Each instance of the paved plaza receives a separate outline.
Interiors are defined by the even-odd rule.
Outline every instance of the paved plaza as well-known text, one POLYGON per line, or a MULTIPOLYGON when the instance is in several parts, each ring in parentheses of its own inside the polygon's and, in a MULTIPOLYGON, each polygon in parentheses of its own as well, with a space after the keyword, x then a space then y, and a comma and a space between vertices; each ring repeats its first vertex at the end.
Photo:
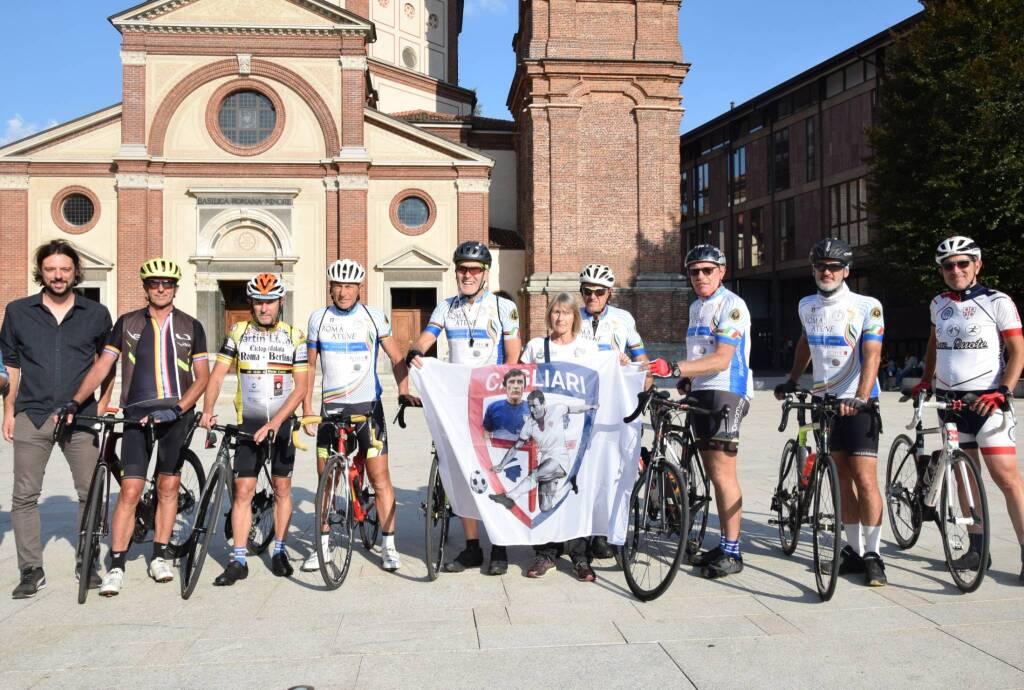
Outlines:
MULTIPOLYGON (((779 405, 764 391, 757 394, 745 426, 740 456, 745 503, 743 543, 746 570, 723 581, 704 581, 685 567, 664 597, 647 604, 634 600, 612 560, 595 562, 599 581, 586 585, 571 578, 567 559, 541 580, 524 577, 531 550, 513 547, 509 574, 495 579, 476 572, 444 575, 428 583, 423 558, 423 522, 418 511, 427 480, 430 442, 421 413, 411 411, 408 430, 390 429, 391 465, 399 503, 398 543, 404 567, 395 575, 379 570, 379 557, 357 546, 348 580, 336 591, 326 591, 318 573, 300 573, 297 566, 310 550, 315 472, 312 450, 300 454, 296 466, 296 510, 288 546, 297 573, 289 580, 272 577, 268 557, 250 559, 250 578, 230 588, 213 588, 212 580, 226 562, 228 550, 219 534, 192 600, 181 601, 178 584, 157 585, 145 575, 149 544, 132 549, 123 594, 108 601, 91 592, 85 605, 77 605, 72 573, 74 504, 69 470, 61 457, 54 456, 41 501, 48 587, 32 600, 9 599, 18 577, 10 522, 11 446, 0 441, 0 637, 0 687, 472 687, 939 687, 1024 687, 1024 586, 1018 585, 1019 553, 999 489, 987 483, 994 520, 991 572, 979 591, 965 596, 951 584, 936 527, 927 524, 919 544, 907 553, 897 550, 886 523, 882 550, 890 586, 866 589, 859 575, 841 578, 833 601, 821 603, 814 589, 808 533, 793 558, 781 555, 775 530, 766 523, 784 436, 778 433, 779 405)), ((883 452, 909 419, 911 408, 885 393, 883 452)), ((718 540, 713 517, 707 544, 718 540)))

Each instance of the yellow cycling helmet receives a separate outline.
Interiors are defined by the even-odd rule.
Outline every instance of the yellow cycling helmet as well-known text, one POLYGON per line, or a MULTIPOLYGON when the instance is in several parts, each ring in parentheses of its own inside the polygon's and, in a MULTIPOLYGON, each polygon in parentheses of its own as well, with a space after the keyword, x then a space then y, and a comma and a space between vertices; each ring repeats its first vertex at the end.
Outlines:
POLYGON ((154 258, 143 263, 140 269, 140 276, 142 280, 154 278, 168 278, 176 280, 180 280, 182 276, 181 270, 177 263, 171 260, 163 258, 154 258))

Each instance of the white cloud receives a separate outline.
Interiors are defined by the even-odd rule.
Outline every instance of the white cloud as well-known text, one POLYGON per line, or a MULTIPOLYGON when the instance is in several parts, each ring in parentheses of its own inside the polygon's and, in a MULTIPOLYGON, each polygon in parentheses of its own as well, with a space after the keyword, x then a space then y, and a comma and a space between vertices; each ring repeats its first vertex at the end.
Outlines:
POLYGON ((507 0, 465 0, 464 11, 467 16, 471 16, 479 14, 491 13, 495 14, 500 13, 504 13, 507 9, 507 0))
POLYGON ((0 134, 0 146, 29 136, 43 129, 49 128, 58 124, 56 120, 51 119, 43 126, 33 122, 26 122, 20 114, 15 114, 5 120, 3 130, 0 134))

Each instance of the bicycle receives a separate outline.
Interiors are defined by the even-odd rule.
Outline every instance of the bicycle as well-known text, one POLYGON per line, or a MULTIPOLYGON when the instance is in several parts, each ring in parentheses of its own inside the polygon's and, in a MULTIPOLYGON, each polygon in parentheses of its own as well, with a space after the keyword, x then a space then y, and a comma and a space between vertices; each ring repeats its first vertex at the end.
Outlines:
POLYGON ((665 592, 674 578, 684 552, 692 555, 698 553, 706 530, 710 500, 708 480, 696 448, 689 422, 689 414, 728 415, 728 405, 717 411, 696 407, 694 398, 686 397, 677 401, 671 401, 669 392, 651 390, 640 394, 637 408, 622 421, 629 423, 649 410, 654 436, 650 449, 642 449, 640 474, 631 491, 626 539, 620 550, 620 560, 627 584, 635 596, 642 601, 653 600, 665 592), (674 423, 677 413, 686 413, 685 425, 674 423), (661 574, 649 579, 648 574, 657 569, 661 574), (685 459, 685 470, 679 467, 685 459))
MULTIPOLYGON (((344 582, 349 570, 354 543, 354 530, 358 523, 362 544, 371 551, 379 536, 380 526, 373 489, 367 477, 365 459, 360 457, 356 433, 358 425, 371 422, 367 415, 329 414, 323 416, 302 417, 300 425, 323 423, 334 427, 335 446, 325 464, 318 483, 315 507, 315 524, 319 529, 315 542, 321 575, 328 589, 336 589, 344 582)), ((374 457, 384 445, 375 438, 367 457, 374 457)))
POLYGON ((768 523, 778 525, 781 546, 785 555, 793 555, 798 543, 802 524, 809 523, 812 529, 813 567, 817 592, 823 601, 829 601, 833 597, 837 583, 841 519, 841 501, 838 482, 838 469, 829 449, 831 431, 839 415, 840 399, 830 394, 807 402, 810 391, 803 390, 787 395, 784 401, 779 431, 783 433, 788 425, 790 410, 798 410, 798 436, 786 442, 780 461, 779 480, 771 501, 771 509, 777 516, 768 523), (809 452, 807 442, 808 433, 813 435, 817 452, 809 452), (807 424, 806 411, 812 412, 812 422, 807 424))
MULTIPOLYGON (((80 524, 76 549, 76 564, 79 568, 78 604, 84 604, 89 586, 89 580, 100 554, 100 544, 110 531, 109 514, 111 476, 120 486, 122 467, 115 446, 123 434, 114 430, 117 425, 144 427, 152 445, 155 439, 154 425, 120 417, 75 415, 73 423, 100 430, 98 461, 92 476, 80 524)), ((197 497, 204 481, 204 472, 198 457, 188 447, 194 430, 194 426, 187 435, 182 451, 184 458, 175 524, 168 547, 169 554, 175 559, 182 550, 185 542, 180 536, 195 510, 197 497)), ((144 542, 154 527, 157 500, 156 487, 156 466, 146 482, 136 508, 135 523, 129 544, 144 542)), ((69 430, 66 416, 58 419, 53 432, 53 441, 58 442, 69 430)))
MULTIPOLYGON (((257 476, 257 482, 251 503, 252 518, 251 525, 247 538, 247 547, 249 552, 256 555, 262 554, 266 549, 274 537, 274 511, 276 499, 268 456, 260 465, 257 476)), ((234 498, 234 481, 230 485, 228 510, 225 514, 224 534, 225 540, 233 543, 232 525, 230 516, 234 498)))
MULTIPOLYGON (((186 546, 180 560, 181 597, 187 600, 193 593, 202 570, 216 526, 225 493, 230 496, 233 490, 231 458, 231 450, 237 446, 238 439, 254 439, 253 434, 242 431, 238 425, 214 425, 207 431, 205 449, 211 449, 217 445, 216 431, 223 434, 216 458, 204 485, 186 546)), ((265 464, 272 448, 274 433, 270 431, 259 446, 260 461, 265 464)))
MULTIPOLYGON (((890 449, 886 470, 886 500, 891 527, 900 549, 910 549, 918 541, 925 518, 936 521, 943 539, 943 548, 948 570, 956 586, 964 593, 974 592, 981 584, 988 566, 990 531, 987 496, 979 468, 959 446, 959 432, 954 421, 947 421, 940 426, 924 428, 921 411, 927 407, 956 413, 966 409, 977 397, 969 394, 960 400, 926 402, 926 394, 922 392, 915 399, 905 395, 899 401, 913 400, 914 414, 906 429, 916 431, 913 442, 905 433, 897 436, 890 449), (969 564, 970 533, 980 527, 982 536, 981 552, 974 567, 961 567, 969 564), (943 448, 928 454, 924 448, 924 436, 939 433, 943 448), (958 498, 954 502, 952 486, 958 498)), ((1009 422, 1008 404, 1002 410, 1004 426, 1009 422)))

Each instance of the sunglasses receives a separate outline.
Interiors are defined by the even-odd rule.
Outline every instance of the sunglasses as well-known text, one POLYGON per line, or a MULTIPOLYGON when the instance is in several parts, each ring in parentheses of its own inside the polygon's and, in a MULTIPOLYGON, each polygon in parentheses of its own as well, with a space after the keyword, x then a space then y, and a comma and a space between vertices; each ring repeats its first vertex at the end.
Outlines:
POLYGON ((837 273, 846 268, 846 265, 841 263, 814 263, 813 268, 819 272, 826 272, 837 273))
POLYGON ((147 289, 156 289, 162 287, 166 289, 174 289, 177 285, 177 281, 172 279, 148 279, 143 283, 147 289))
POLYGON ((717 269, 717 267, 700 267, 698 268, 694 268, 688 269, 688 273, 690 277, 696 277, 700 275, 709 276, 713 274, 717 269))
POLYGON ((608 290, 607 288, 602 287, 600 288, 582 288, 581 291, 584 297, 596 296, 597 297, 602 297, 607 294, 608 290))
POLYGON ((955 261, 943 262, 940 267, 945 271, 951 271, 955 268, 962 270, 966 270, 974 262, 970 260, 959 260, 955 261))
POLYGON ((455 273, 463 275, 477 276, 481 274, 485 270, 481 267, 477 266, 458 266, 455 273))

